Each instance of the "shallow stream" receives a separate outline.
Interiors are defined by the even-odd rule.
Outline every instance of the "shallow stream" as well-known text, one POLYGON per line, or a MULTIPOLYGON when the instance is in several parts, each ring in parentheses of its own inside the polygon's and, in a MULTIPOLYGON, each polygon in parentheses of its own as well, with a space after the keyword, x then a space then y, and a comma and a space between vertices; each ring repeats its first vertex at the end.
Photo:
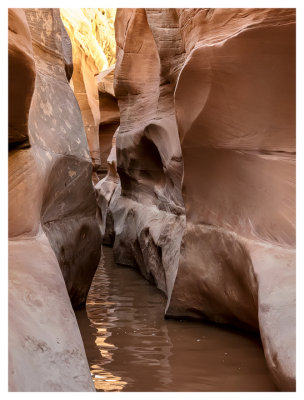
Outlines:
POLYGON ((183 320, 164 319, 165 298, 159 290, 147 282, 136 270, 114 264, 112 248, 103 247, 104 257, 97 270, 88 296, 86 310, 75 311, 79 324, 96 390, 105 391, 272 391, 276 390, 267 369, 261 344, 259 338, 231 329, 224 329, 215 325, 183 320))

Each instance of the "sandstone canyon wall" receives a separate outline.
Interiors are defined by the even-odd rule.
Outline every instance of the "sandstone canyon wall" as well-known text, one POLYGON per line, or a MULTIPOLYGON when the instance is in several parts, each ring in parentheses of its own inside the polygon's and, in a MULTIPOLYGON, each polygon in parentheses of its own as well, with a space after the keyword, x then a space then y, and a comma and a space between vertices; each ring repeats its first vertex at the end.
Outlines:
POLYGON ((108 204, 108 211, 102 210, 104 229, 110 231, 116 262, 138 267, 147 279, 152 280, 168 297, 166 313, 173 316, 188 316, 260 330, 267 363, 278 387, 283 390, 295 390, 295 9, 118 9, 115 22, 117 53, 114 87, 120 110, 120 124, 116 137, 118 181, 110 187, 106 179, 97 185, 98 196, 108 204))
POLYGON ((110 203, 110 211, 113 216, 115 236, 114 251, 116 262, 138 266, 145 277, 153 282, 170 298, 178 265, 180 242, 185 221, 183 203, 181 192, 181 181, 183 169, 181 151, 173 104, 174 81, 176 77, 176 59, 178 62, 181 52, 181 42, 175 39, 176 27, 172 12, 168 9, 165 21, 160 20, 157 11, 155 20, 160 22, 159 31, 169 26, 167 41, 156 42, 149 26, 146 12, 142 9, 117 11, 115 24, 117 47, 117 55, 114 86, 120 109, 120 126, 116 137, 117 157, 117 168, 121 183, 117 187, 110 203), (169 50, 171 58, 167 56, 164 46, 169 50))
POLYGON ((282 9, 236 10, 177 10, 186 56, 186 60, 180 73, 175 93, 176 116, 181 140, 184 163, 183 197, 185 202, 187 225, 184 235, 179 268, 171 308, 172 312, 201 313, 216 321, 232 322, 236 319, 259 327, 268 364, 279 387, 294 389, 295 385, 295 147, 295 10, 282 9), (185 301, 182 291, 192 288, 197 285, 197 291, 191 290, 191 297, 185 301))
POLYGON ((69 297, 75 306, 84 302, 94 273, 100 257, 101 236, 95 219, 96 203, 91 181, 92 165, 79 108, 68 81, 71 74, 71 48, 57 9, 9 9, 9 16, 9 246, 9 391, 90 391, 94 390, 80 334, 69 297))
POLYGON ((82 117, 86 133, 94 169, 95 172, 100 168, 101 164, 100 146, 99 139, 99 126, 101 121, 99 103, 99 92, 95 76, 102 71, 106 69, 115 62, 115 48, 114 29, 115 9, 77 8, 61 8, 61 16, 72 42, 73 54, 73 63, 74 71, 72 77, 71 84, 81 110, 82 117))
POLYGON ((114 91, 114 77, 115 65, 112 65, 111 67, 99 73, 96 77, 97 85, 98 85, 100 117, 99 134, 100 156, 101 165, 98 172, 103 176, 107 171, 107 158, 111 151, 112 145, 112 138, 120 123, 120 115, 117 100, 114 91))

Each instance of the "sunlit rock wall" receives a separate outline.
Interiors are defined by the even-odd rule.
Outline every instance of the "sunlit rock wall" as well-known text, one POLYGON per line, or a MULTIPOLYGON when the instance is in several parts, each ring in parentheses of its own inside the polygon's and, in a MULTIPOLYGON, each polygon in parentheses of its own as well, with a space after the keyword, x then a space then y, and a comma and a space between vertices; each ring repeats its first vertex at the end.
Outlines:
POLYGON ((117 135, 117 169, 121 182, 111 197, 109 209, 113 218, 114 253, 117 262, 135 266, 168 295, 167 314, 191 316, 260 330, 268 365, 279 388, 293 391, 295 387, 295 10, 288 9, 118 9, 115 22, 117 49, 115 77, 115 93, 120 107, 120 125, 117 135))
POLYGON ((101 236, 95 219, 96 203, 91 180, 92 167, 85 133, 78 105, 67 79, 71 69, 71 57, 69 44, 57 9, 10 9, 9 14, 9 163, 9 391, 93 391, 94 389, 82 341, 70 300, 76 305, 84 302, 94 273, 100 257, 101 236))
POLYGON ((115 62, 115 55, 116 49, 114 33, 114 29, 115 9, 79 8, 62 8, 60 11, 62 20, 71 39, 73 51, 73 62, 74 70, 71 82, 75 95, 79 104, 91 154, 94 170, 97 170, 101 166, 99 135, 100 114, 99 101, 99 93, 95 75, 106 69, 115 62))

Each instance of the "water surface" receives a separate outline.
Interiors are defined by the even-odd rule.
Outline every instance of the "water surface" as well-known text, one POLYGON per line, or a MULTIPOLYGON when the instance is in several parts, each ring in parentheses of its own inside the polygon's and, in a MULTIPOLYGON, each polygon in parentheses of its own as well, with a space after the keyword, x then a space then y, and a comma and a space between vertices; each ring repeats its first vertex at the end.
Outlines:
POLYGON ((184 320, 172 320, 164 319, 165 298, 159 290, 147 282, 136 270, 114 264, 112 248, 103 247, 104 261, 100 263, 91 286, 85 309, 76 312, 88 359, 92 376, 96 389, 102 391, 274 391, 275 387, 268 372, 259 338, 241 333, 231 329, 223 329, 218 326, 184 320))

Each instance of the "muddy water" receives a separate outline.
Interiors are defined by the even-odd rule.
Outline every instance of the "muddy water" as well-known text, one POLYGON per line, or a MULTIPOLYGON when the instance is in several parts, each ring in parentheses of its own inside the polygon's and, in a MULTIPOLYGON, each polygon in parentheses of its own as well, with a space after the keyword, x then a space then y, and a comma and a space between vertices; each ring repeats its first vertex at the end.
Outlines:
POLYGON ((232 330, 225 330, 213 325, 181 320, 164 320, 163 315, 166 300, 156 288, 148 283, 136 270, 116 265, 113 260, 112 248, 103 247, 105 259, 98 268, 90 290, 85 310, 76 312, 84 342, 92 376, 97 390, 106 391, 271 391, 275 390, 266 366, 262 348, 258 338, 242 334, 232 330))

